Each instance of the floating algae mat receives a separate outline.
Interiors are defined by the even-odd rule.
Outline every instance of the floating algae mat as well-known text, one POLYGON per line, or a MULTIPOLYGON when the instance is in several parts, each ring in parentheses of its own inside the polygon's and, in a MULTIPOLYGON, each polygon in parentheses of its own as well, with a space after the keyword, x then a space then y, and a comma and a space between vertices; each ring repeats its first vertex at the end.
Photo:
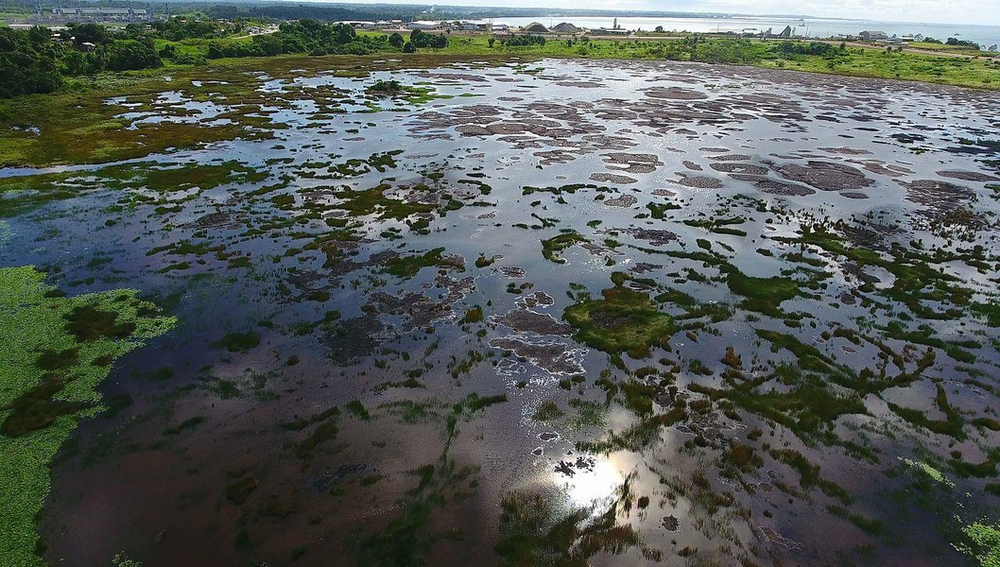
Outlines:
POLYGON ((994 94, 931 86, 717 66, 647 62, 454 63, 425 69, 372 60, 349 73, 319 70, 316 58, 303 68, 251 74, 223 70, 209 82, 173 81, 167 91, 104 100, 124 131, 183 133, 184 143, 121 161, 0 170, 0 288, 4 372, 0 392, 0 439, 5 490, 0 563, 289 564, 433 565, 446 564, 992 564, 998 555, 1000 490, 1000 122, 994 94), (398 81, 407 97, 370 88, 378 81, 398 81))

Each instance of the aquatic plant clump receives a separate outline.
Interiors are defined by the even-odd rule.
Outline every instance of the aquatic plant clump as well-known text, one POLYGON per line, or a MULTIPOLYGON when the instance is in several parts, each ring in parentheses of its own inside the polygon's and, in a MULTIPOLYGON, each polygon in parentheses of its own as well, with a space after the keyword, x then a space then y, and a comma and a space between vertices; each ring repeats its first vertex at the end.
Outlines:
POLYGON ((647 294, 619 286, 601 291, 603 299, 586 300, 567 307, 563 315, 564 319, 577 330, 574 338, 594 348, 613 354, 625 353, 634 358, 644 358, 649 356, 651 347, 669 348, 669 339, 678 330, 673 317, 658 310, 647 294))
POLYGON ((0 269, 0 437, 0 479, 6 488, 0 496, 3 526, 0 532, 0 563, 11 565, 44 564, 33 552, 36 547, 35 519, 49 491, 49 463, 80 420, 96 415, 104 409, 98 387, 109 374, 116 359, 142 346, 145 341, 164 334, 176 324, 175 318, 162 315, 152 303, 138 299, 136 290, 119 290, 68 297, 44 282, 45 274, 30 266, 0 269))

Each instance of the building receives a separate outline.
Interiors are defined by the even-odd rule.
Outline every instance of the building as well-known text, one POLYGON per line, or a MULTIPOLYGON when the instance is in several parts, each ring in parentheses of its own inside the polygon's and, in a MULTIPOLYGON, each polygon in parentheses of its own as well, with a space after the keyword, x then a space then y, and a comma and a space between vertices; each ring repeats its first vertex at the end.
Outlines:
POLYGON ((861 41, 869 41, 886 40, 889 38, 887 32, 866 30, 867 31, 861 31, 858 36, 861 41))
POLYGON ((611 36, 609 35, 625 36, 630 35, 631 31, 619 28, 598 28, 591 30, 591 34, 598 36, 611 36))
POLYGON ((136 10, 131 7, 123 8, 98 7, 94 8, 71 8, 55 7, 48 11, 43 11, 40 7, 36 8, 35 14, 31 19, 33 23, 67 23, 71 22, 122 23, 148 22, 153 20, 152 8, 148 4, 144 10, 136 10))
POLYGON ((873 40, 875 44, 881 45, 898 46, 904 45, 908 42, 904 42, 904 40, 895 36, 890 37, 873 40))
POLYGON ((440 22, 434 21, 414 21, 406 24, 406 28, 412 30, 419 29, 424 31, 431 30, 436 30, 440 28, 440 22))
POLYGON ((337 22, 337 23, 349 25, 355 29, 376 29, 376 22, 372 21, 366 21, 346 20, 337 22))
POLYGON ((574 34, 578 33, 582 30, 574 25, 570 23, 566 22, 562 22, 550 28, 553 33, 566 34, 574 34))

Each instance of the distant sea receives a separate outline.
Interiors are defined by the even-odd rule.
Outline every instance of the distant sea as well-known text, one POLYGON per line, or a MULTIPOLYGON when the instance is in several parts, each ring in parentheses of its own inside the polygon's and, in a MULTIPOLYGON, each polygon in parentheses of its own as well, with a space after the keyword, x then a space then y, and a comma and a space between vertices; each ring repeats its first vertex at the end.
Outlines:
MULTIPOLYGON (((766 31, 769 27, 777 35, 787 26, 792 26, 797 34, 810 37, 828 37, 842 35, 856 35, 863 30, 881 31, 899 36, 920 34, 943 41, 951 37, 978 43, 984 48, 1000 43, 1000 26, 890 22, 878 21, 811 18, 799 19, 795 18, 738 16, 734 17, 671 18, 665 17, 618 17, 618 24, 625 29, 650 31, 661 25, 666 31, 719 32, 766 31)), ((529 18, 514 17, 493 19, 493 23, 503 23, 513 26, 521 26, 536 21, 548 27, 565 21, 580 27, 591 28, 612 27, 613 17, 583 17, 554 15, 549 17, 529 18)))

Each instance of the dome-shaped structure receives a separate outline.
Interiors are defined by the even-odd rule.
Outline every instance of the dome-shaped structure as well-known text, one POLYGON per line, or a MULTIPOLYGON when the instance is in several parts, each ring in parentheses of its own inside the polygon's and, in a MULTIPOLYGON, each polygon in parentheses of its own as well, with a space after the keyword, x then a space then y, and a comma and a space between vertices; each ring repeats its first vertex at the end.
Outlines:
POLYGON ((552 32, 563 34, 571 34, 580 33, 581 29, 573 24, 568 22, 562 22, 551 28, 552 32))
POLYGON ((522 27, 523 31, 530 33, 548 33, 549 31, 545 26, 537 22, 532 22, 523 28, 522 27))

